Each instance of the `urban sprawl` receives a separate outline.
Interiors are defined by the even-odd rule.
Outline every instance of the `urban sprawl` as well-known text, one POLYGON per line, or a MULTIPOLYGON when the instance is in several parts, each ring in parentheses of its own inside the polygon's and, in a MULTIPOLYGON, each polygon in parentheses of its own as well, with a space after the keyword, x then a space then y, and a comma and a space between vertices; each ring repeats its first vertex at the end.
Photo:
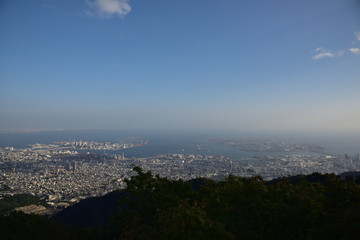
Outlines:
MULTIPOLYGON (((65 206, 93 196, 100 196, 117 189, 125 187, 124 180, 134 175, 133 166, 139 166, 145 171, 151 170, 155 174, 172 179, 182 179, 187 180, 202 177, 216 179, 221 179, 229 175, 233 175, 246 177, 260 175, 265 179, 271 179, 283 176, 303 174, 310 174, 314 172, 327 173, 339 173, 358 170, 360 166, 360 154, 354 156, 321 154, 299 154, 281 150, 277 156, 248 157, 244 159, 234 159, 224 156, 203 155, 196 152, 192 154, 184 153, 168 153, 146 158, 128 158, 120 151, 127 148, 139 147, 148 144, 147 140, 135 143, 105 143, 81 141, 69 141, 67 142, 56 142, 52 144, 34 144, 22 149, 10 147, 0 148, 0 188, 5 189, 1 193, 2 195, 24 193, 30 193, 43 199, 55 207, 65 206), (119 154, 106 154, 107 150, 119 152, 119 154)), ((228 142, 212 140, 217 143, 234 145, 234 141, 228 142)), ((273 146, 279 149, 287 149, 290 147, 273 146)))

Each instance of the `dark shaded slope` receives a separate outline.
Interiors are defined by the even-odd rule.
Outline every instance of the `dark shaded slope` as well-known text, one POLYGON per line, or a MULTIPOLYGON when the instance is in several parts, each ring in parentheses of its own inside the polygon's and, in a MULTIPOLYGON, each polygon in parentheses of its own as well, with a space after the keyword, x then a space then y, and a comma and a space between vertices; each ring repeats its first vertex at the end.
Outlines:
MULTIPOLYGON (((121 206, 119 202, 123 197, 130 196, 124 191, 120 190, 116 190, 101 197, 94 197, 83 200, 76 204, 63 210, 54 215, 51 219, 57 222, 79 227, 105 229, 108 225, 110 216, 115 214, 122 208, 123 210, 127 206, 121 206)), ((193 179, 188 182, 194 190, 198 191, 201 186, 205 185, 207 180, 202 178, 197 179, 193 179)))
POLYGON ((126 194, 124 191, 117 190, 101 197, 94 197, 83 200, 76 204, 72 206, 67 208, 60 212, 54 215, 51 219, 57 222, 64 223, 72 226, 85 227, 93 227, 97 228, 102 229, 106 228, 109 222, 109 216, 114 214, 117 212, 119 205, 118 203, 121 197, 125 196, 126 194))
MULTIPOLYGON (((126 181, 127 189, 115 191, 104 196, 84 200, 56 215, 53 219, 73 226, 92 227, 92 229, 77 229, 70 226, 63 227, 58 223, 52 225, 28 216, 29 220, 25 232, 37 235, 38 239, 47 239, 53 234, 60 237, 56 229, 74 229, 71 234, 67 232, 64 236, 72 236, 76 239, 88 236, 97 239, 262 239, 360 239, 360 186, 353 181, 343 180, 334 174, 314 174, 280 178, 269 182, 264 180, 259 176, 248 178, 229 176, 225 181, 216 181, 208 179, 198 179, 187 182, 154 176, 149 172, 144 172, 138 167, 133 167, 137 174, 126 181), (112 214, 111 226, 108 219, 112 214), (117 205, 121 208, 119 212, 117 205)), ((3 223, 10 223, 2 229, 7 239, 13 235, 22 238, 29 235, 16 232, 18 228, 22 226, 21 222, 24 216, 3 217, 3 223), (15 217, 11 224, 11 217, 15 217)))
POLYGON ((40 240, 45 239, 60 240, 79 239, 77 240, 85 239, 83 240, 101 239, 101 235, 96 231, 92 230, 88 230, 77 228, 72 227, 62 224, 51 221, 44 217, 36 215, 31 214, 31 215, 20 212, 13 212, 8 216, 0 216, 0 239, 13 240, 40 240))

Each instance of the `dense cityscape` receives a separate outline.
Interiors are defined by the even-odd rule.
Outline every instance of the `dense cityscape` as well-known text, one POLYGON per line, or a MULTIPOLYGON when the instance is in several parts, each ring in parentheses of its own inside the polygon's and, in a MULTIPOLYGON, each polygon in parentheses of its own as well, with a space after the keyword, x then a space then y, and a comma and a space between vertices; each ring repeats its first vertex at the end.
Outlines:
POLYGON ((206 239, 255 239, 259 240, 318 239, 360 239, 360 15, 360 1, 319 0, 315 1, 165 1, 101 0, 62 1, 58 0, 0 1, 0 239, 104 240, 157 239, 161 240, 206 239))
MULTIPOLYGON (((214 179, 223 179, 230 175, 246 177, 259 175, 263 178, 268 180, 284 176, 303 174, 310 174, 314 172, 327 173, 339 173, 358 170, 360 166, 360 156, 336 155, 326 154, 321 147, 308 145, 273 141, 270 148, 266 147, 269 152, 281 149, 286 149, 275 156, 256 156, 239 159, 235 159, 225 156, 217 156, 195 153, 167 153, 145 158, 127 158, 121 150, 127 148, 141 147, 148 144, 148 141, 142 139, 133 142, 121 143, 79 141, 55 142, 51 144, 33 144, 26 148, 19 148, 7 147, 0 150, 0 187, 7 190, 0 193, 6 195, 28 193, 41 198, 56 208, 62 208, 86 198, 94 196, 101 196, 114 190, 125 187, 124 179, 129 178, 134 175, 132 166, 139 166, 146 171, 150 170, 155 174, 172 179, 182 179, 187 180, 202 177, 214 179), (309 149, 321 150, 322 154, 300 154, 294 150, 309 149), (105 150, 116 150, 117 154, 108 154, 105 150)), ((264 142, 269 143, 269 140, 259 139, 260 140, 249 139, 247 143, 251 142, 252 148, 264 149, 264 142)), ((229 144, 233 147, 243 144, 245 140, 237 141, 224 141, 209 139, 217 144, 229 144)))

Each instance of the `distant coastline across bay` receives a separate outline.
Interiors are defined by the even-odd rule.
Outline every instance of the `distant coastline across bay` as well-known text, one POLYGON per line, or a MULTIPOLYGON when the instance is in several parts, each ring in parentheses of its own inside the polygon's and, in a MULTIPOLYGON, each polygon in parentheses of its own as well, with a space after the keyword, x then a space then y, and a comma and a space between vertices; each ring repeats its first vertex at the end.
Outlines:
POLYGON ((243 158, 249 156, 272 155, 272 152, 264 153, 248 152, 217 145, 208 139, 213 138, 250 137, 263 137, 281 139, 291 139, 299 143, 314 144, 318 144, 324 147, 324 152, 331 154, 346 154, 353 155, 360 152, 360 134, 324 134, 288 133, 254 132, 228 131, 210 130, 202 129, 198 130, 188 129, 127 129, 121 130, 106 129, 102 130, 53 130, 31 131, 0 131, 0 147, 14 147, 23 148, 30 144, 41 143, 47 144, 53 142, 75 140, 106 142, 120 142, 135 137, 141 137, 149 140, 150 145, 134 149, 125 149, 125 153, 129 157, 146 157, 153 156, 164 153, 191 153, 195 152, 205 154, 223 155, 235 158, 243 158))

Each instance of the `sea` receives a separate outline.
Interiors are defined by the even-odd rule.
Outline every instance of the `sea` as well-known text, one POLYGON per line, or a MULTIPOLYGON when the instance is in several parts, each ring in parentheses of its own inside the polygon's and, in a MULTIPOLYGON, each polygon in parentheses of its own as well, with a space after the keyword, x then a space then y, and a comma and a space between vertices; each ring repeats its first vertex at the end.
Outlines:
MULTIPOLYGON (((121 150, 116 152, 112 151, 106 153, 123 153, 128 158, 141 158, 158 156, 159 154, 176 153, 209 155, 216 156, 226 156, 235 159, 242 159, 252 157, 271 156, 282 155, 278 152, 248 152, 215 144, 209 139, 214 138, 249 137, 271 137, 291 139, 296 142, 300 143, 317 144, 322 145, 325 149, 325 155, 334 155, 347 154, 350 156, 360 153, 360 134, 315 134, 273 133, 245 132, 183 129, 139 129, 117 130, 107 129, 109 130, 62 130, 40 131, 6 131, 0 132, 0 147, 26 148, 30 144, 39 143, 48 144, 54 142, 76 140, 102 142, 118 142, 122 141, 126 142, 136 138, 142 138, 149 141, 148 145, 139 147, 121 150)), ((290 154, 300 154, 313 155, 318 153, 302 152, 294 152, 290 154)))

